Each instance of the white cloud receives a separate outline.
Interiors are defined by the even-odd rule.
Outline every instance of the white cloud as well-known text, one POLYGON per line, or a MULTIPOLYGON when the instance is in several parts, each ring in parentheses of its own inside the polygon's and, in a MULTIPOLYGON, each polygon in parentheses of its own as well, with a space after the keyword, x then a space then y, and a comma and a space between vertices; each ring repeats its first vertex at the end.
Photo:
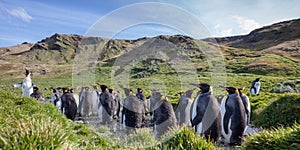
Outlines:
POLYGON ((34 18, 28 14, 25 9, 21 8, 15 8, 17 9, 7 10, 9 14, 18 18, 26 22, 29 22, 34 18))
POLYGON ((233 29, 231 28, 223 27, 219 24, 218 24, 214 26, 214 28, 216 32, 214 36, 219 36, 223 37, 227 36, 231 36, 232 34, 233 29))
POLYGON ((234 22, 238 23, 239 27, 240 28, 245 31, 248 32, 249 32, 262 26, 259 23, 252 19, 246 18, 248 17, 237 16, 233 16, 234 22))

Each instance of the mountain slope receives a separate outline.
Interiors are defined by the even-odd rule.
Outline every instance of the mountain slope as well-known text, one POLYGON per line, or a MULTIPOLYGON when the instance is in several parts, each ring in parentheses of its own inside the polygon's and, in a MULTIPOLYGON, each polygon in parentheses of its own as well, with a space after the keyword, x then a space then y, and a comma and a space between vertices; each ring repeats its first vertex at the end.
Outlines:
MULTIPOLYGON (((32 69, 36 75, 53 75, 68 74, 72 72, 72 67, 74 63, 86 63, 87 66, 99 63, 101 64, 106 63, 111 65, 115 63, 115 60, 122 59, 133 50, 138 51, 132 54, 140 56, 139 52, 150 52, 156 49, 162 51, 155 54, 156 60, 144 58, 141 62, 137 63, 137 70, 144 68, 152 64, 171 67, 179 59, 168 59, 166 56, 170 54, 169 50, 177 49, 179 54, 185 55, 188 60, 198 72, 203 71, 209 71, 207 59, 207 54, 215 50, 222 52, 226 66, 226 71, 236 73, 251 73, 263 75, 265 74, 284 75, 298 75, 300 72, 300 19, 297 19, 278 23, 255 30, 247 35, 219 38, 210 38, 202 40, 197 40, 187 36, 179 35, 175 35, 171 36, 163 35, 151 38, 142 38, 134 40, 112 39, 111 40, 99 37, 90 37, 72 34, 55 34, 36 43, 23 43, 19 45, 10 47, 0 48, 0 76, 23 77, 24 68, 32 69)), ((166 69, 171 72, 175 69, 166 69)))
POLYGON ((246 48, 256 50, 260 50, 272 47, 287 41, 291 41, 293 40, 300 39, 300 19, 294 19, 296 20, 291 20, 277 23, 267 26, 254 30, 247 35, 235 36, 231 37, 217 38, 209 38, 204 40, 206 41, 210 41, 214 40, 219 44, 226 45, 231 47, 240 48, 246 48))

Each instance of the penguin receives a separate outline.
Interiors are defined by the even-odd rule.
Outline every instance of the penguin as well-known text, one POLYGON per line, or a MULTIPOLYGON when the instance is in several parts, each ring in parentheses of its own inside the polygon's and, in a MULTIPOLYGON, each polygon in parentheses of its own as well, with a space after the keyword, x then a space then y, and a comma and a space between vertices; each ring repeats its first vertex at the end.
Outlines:
POLYGON ((13 88, 22 87, 22 96, 25 96, 30 97, 30 96, 33 92, 33 87, 35 86, 32 82, 31 78, 31 74, 29 70, 25 69, 25 77, 21 83, 14 84, 13 87, 15 87, 13 88))
POLYGON ((79 109, 79 113, 80 111, 81 116, 86 117, 91 116, 93 112, 92 106, 93 108, 92 95, 92 91, 88 88, 90 87, 84 87, 80 94, 79 99, 80 97, 79 109))
POLYGON ((75 119, 75 118, 77 111, 77 106, 75 100, 75 99, 72 93, 71 94, 68 88, 63 88, 63 95, 61 97, 63 113, 67 118, 72 120, 73 122, 75 119))
MULTIPOLYGON (((143 102, 143 111, 145 116, 143 117, 145 120, 146 117, 146 115, 148 112, 147 100, 144 94, 143 93, 143 89, 141 88, 137 88, 136 98, 137 97, 139 97, 137 98, 143 102)), ((144 123, 146 121, 144 120, 143 120, 144 123)))
POLYGON ((114 90, 110 88, 109 91, 109 93, 111 93, 113 97, 114 102, 113 107, 114 105, 113 110, 113 119, 119 120, 118 119, 120 118, 119 113, 120 115, 121 100, 121 96, 120 92, 116 91, 114 91, 114 90))
POLYGON ((61 95, 62 95, 59 90, 62 88, 59 87, 57 88, 52 88, 52 91, 51 100, 55 107, 56 106, 60 111, 61 109, 61 95))
POLYGON ((34 86, 36 87, 33 87, 33 93, 29 96, 35 98, 37 100, 41 101, 45 101, 45 100, 42 93, 40 92, 38 87, 34 86))
POLYGON ((243 92, 244 92, 244 88, 239 88, 238 90, 240 98, 241 98, 245 111, 245 115, 246 127, 244 133, 245 135, 248 127, 249 127, 250 121, 251 107, 249 99, 243 92))
POLYGON ((97 115, 98 111, 99 99, 99 95, 98 88, 99 88, 96 84, 94 87, 93 85, 93 90, 91 91, 92 97, 91 95, 92 101, 92 114, 93 114, 97 115))
POLYGON ((82 103, 83 104, 82 100, 84 99, 85 91, 85 87, 81 87, 81 90, 78 95, 79 97, 79 104, 77 112, 80 113, 78 114, 82 116, 83 114, 82 115, 83 109, 82 103))
POLYGON ((121 122, 125 128, 127 133, 130 133, 133 129, 140 128, 142 127, 144 111, 143 110, 143 102, 135 95, 131 89, 125 88, 122 87, 125 93, 126 97, 124 100, 124 104, 123 105, 121 122))
POLYGON ((153 133, 155 137, 155 138, 159 138, 169 130, 175 127, 177 122, 173 108, 171 104, 168 100, 166 96, 165 96, 161 93, 157 91, 152 91, 152 93, 150 99, 150 104, 154 106, 150 106, 152 109, 153 107, 153 117, 152 122, 154 126, 153 127, 153 133))
POLYGON ((70 93, 72 93, 74 97, 77 107, 78 109, 79 105, 79 95, 75 93, 75 88, 71 88, 70 91, 70 93))
POLYGON ((106 85, 100 85, 101 93, 99 96, 98 112, 98 116, 101 117, 100 120, 102 124, 106 125, 111 123, 113 116, 114 106, 114 102, 113 97, 111 93, 109 93, 108 88, 106 85))
POLYGON ((192 98, 191 97, 194 90, 194 89, 183 92, 179 92, 180 98, 178 101, 177 108, 176 106, 175 114, 177 121, 178 124, 181 125, 186 125, 191 126, 190 118, 190 112, 191 106, 193 102, 192 98))
POLYGON ((256 78, 252 83, 250 90, 251 94, 254 95, 259 95, 261 83, 260 82, 260 78, 256 78))
POLYGON ((221 134, 221 117, 220 108, 219 104, 217 100, 214 96, 210 84, 206 83, 202 83, 200 84, 192 84, 199 88, 200 90, 199 94, 196 97, 192 105, 192 110, 191 123, 192 127, 195 127, 195 130, 197 134, 201 136, 204 135, 206 139, 207 139, 214 142, 218 142, 221 134))
POLYGON ((242 141, 242 137, 246 126, 245 113, 245 109, 243 105, 242 101, 239 95, 238 90, 234 87, 225 87, 226 91, 228 92, 228 96, 225 96, 222 101, 221 105, 222 121, 222 134, 225 139, 225 142, 229 144, 230 145, 240 145, 242 141))

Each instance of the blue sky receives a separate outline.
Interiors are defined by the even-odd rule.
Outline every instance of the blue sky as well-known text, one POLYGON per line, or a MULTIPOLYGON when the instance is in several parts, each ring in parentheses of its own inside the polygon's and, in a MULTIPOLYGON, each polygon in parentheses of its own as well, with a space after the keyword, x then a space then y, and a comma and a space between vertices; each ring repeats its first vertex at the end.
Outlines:
MULTIPOLYGON (((122 24, 121 20, 130 22, 130 20, 137 20, 146 13, 139 14, 138 8, 129 12, 133 5, 145 3, 145 7, 147 7, 147 2, 158 2, 164 4, 170 4, 170 7, 175 7, 179 9, 183 12, 187 12, 198 20, 208 32, 205 36, 218 37, 248 34, 251 30, 278 22, 287 20, 300 18, 299 0, 201 0, 159 0, 154 1, 144 0, 86 0, 88 1, 76 0, 69 1, 63 0, 53 0, 49 1, 37 0, 0 0, 0 47, 10 46, 19 44, 23 42, 30 42, 34 43, 52 35, 56 33, 67 34, 72 34, 89 35, 89 31, 94 28, 97 23, 103 21, 106 16, 115 15, 119 15, 120 20, 109 22, 111 21, 103 22, 108 27, 100 31, 105 32, 112 29, 120 23, 122 24)), ((189 33, 172 26, 173 23, 177 23, 176 18, 184 16, 179 14, 173 10, 174 14, 167 14, 176 19, 169 24, 149 23, 127 25, 126 27, 114 34, 113 38, 134 39, 142 37, 151 37, 162 34, 174 35, 175 34, 185 34, 189 33)), ((153 19, 161 18, 158 22, 163 20, 165 14, 162 13, 154 16, 147 16, 153 19)), ((164 12, 163 7, 160 7, 149 10, 155 12, 164 12)), ((187 27, 185 29, 189 28, 189 24, 182 24, 187 27)), ((189 21, 191 17, 183 18, 189 21)), ((96 34, 101 35, 105 36, 105 34, 96 34)))

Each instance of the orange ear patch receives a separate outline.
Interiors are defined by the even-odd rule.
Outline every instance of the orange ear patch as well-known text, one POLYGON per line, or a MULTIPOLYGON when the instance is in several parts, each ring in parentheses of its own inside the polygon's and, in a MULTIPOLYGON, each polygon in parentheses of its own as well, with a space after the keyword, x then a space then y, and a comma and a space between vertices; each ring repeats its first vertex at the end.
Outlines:
POLYGON ((165 100, 166 97, 165 96, 161 96, 161 100, 165 100))
POLYGON ((238 90, 235 90, 235 94, 238 94, 238 90))

